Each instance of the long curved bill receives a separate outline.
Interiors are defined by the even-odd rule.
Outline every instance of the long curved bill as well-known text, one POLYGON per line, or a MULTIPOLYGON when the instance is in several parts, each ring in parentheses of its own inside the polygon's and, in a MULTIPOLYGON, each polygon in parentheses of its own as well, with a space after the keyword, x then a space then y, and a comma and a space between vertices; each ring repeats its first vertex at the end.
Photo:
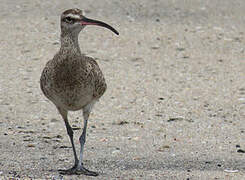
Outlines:
POLYGON ((101 21, 91 19, 84 17, 81 19, 81 25, 95 25, 104 27, 111 30, 112 31, 116 34, 119 35, 119 32, 109 25, 101 21))

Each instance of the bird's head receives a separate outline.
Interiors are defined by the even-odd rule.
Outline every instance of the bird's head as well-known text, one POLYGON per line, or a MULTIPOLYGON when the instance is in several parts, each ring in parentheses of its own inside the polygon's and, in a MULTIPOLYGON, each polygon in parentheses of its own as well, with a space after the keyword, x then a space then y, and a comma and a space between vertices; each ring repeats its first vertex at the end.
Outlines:
POLYGON ((90 19, 86 18, 83 14, 82 10, 78 9, 70 9, 65 11, 64 11, 61 16, 61 27, 62 31, 72 32, 74 33, 78 33, 87 25, 95 25, 104 27, 109 29, 115 33, 115 34, 119 35, 118 30, 117 32, 114 28, 107 24, 101 21, 90 19))

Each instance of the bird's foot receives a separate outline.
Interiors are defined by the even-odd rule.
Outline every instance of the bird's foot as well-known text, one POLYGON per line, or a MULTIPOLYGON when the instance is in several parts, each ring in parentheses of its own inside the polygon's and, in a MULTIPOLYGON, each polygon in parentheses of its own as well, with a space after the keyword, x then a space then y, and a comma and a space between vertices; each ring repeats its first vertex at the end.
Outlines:
POLYGON ((70 175, 74 174, 74 173, 76 169, 76 168, 74 165, 72 168, 68 169, 60 169, 58 170, 60 174, 65 175, 70 175))
POLYGON ((66 170, 59 170, 59 173, 63 175, 81 175, 81 174, 89 176, 98 176, 99 174, 97 172, 91 171, 87 169, 82 166, 75 166, 71 168, 66 170))

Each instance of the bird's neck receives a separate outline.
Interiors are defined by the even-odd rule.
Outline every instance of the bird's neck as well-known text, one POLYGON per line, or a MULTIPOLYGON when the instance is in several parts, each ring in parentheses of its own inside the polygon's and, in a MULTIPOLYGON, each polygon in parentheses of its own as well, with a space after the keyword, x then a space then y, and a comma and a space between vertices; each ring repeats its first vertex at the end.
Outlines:
POLYGON ((62 32, 61 35, 61 46, 60 51, 62 52, 69 53, 67 52, 80 55, 81 53, 78 40, 78 33, 72 33, 62 32))

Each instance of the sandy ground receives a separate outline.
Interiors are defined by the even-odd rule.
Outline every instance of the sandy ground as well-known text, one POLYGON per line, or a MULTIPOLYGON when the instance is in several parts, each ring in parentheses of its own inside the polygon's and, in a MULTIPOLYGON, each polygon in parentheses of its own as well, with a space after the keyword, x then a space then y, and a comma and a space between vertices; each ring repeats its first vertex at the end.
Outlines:
MULTIPOLYGON (((149 0, 121 1, 117 0, 87 1, 74 0, 70 1, 61 0, 57 1, 20 0, 16 1, 0 0, 0 166, 0 179, 16 178, 51 179, 240 179, 245 177, 245 109, 245 0, 239 0, 175 0, 169 1, 161 0, 147 1, 149 0), (88 27, 80 34, 79 40, 82 52, 96 58, 107 80, 108 90, 95 107, 89 121, 88 137, 85 149, 85 164, 89 169, 98 171, 101 175, 96 178, 82 176, 59 176, 58 169, 70 168, 73 164, 73 154, 63 121, 53 105, 43 95, 39 87, 39 77, 46 62, 53 57, 59 48, 59 16, 63 10, 75 7, 84 9, 88 17, 105 21, 121 32, 119 37, 104 28, 88 27)), ((78 111, 69 114, 70 123, 74 126, 77 149, 79 146, 78 139, 82 129, 82 113, 78 111)))

